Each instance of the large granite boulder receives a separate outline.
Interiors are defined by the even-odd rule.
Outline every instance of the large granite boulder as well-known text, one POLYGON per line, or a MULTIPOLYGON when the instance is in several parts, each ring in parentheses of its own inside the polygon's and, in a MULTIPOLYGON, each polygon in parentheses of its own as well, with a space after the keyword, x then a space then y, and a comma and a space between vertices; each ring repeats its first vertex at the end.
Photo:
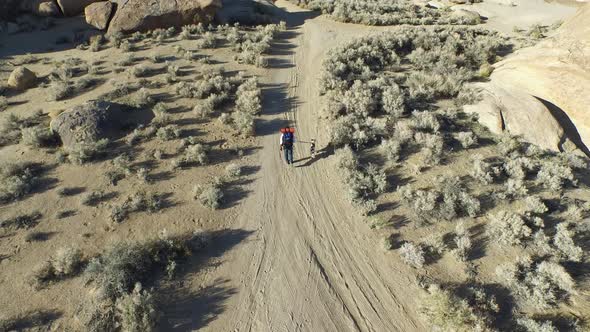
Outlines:
POLYGON ((69 147, 81 142, 95 142, 103 138, 114 139, 120 138, 124 135, 126 130, 140 124, 147 124, 153 118, 153 114, 144 111, 134 110, 124 105, 103 101, 90 101, 83 104, 76 106, 71 109, 61 113, 53 118, 50 124, 51 130, 59 135, 64 146, 69 147))
MULTIPOLYGON (((560 124, 566 135, 580 150, 589 155, 590 139, 590 26, 590 3, 580 8, 574 16, 564 22, 554 35, 534 46, 520 50, 495 65, 490 84, 508 90, 513 90, 538 100, 550 109, 554 119, 560 124)), ((502 113, 506 127, 512 126, 511 119, 522 121, 521 115, 527 113, 528 109, 520 109, 515 103, 514 107, 506 107, 502 113)), ((525 124, 516 124, 528 132, 522 136, 542 138, 548 126, 530 122, 525 124)))
POLYGON ((17 90, 22 91, 26 90, 35 86, 37 82, 37 78, 35 73, 25 67, 17 67, 10 75, 7 83, 10 88, 17 90))
POLYGON ((466 106, 464 110, 468 113, 476 113, 481 123, 497 134, 507 133, 513 136, 520 136, 525 140, 546 149, 557 151, 569 151, 575 148, 564 129, 556 119, 549 108, 541 101, 525 92, 512 86, 492 84, 481 85, 483 100, 477 104, 466 106), (536 130, 530 130, 533 125, 536 130))
POLYGON ((260 24, 273 23, 273 17, 277 16, 272 14, 278 10, 277 8, 272 0, 222 0, 222 8, 216 13, 216 22, 223 24, 230 24, 238 22, 242 24, 251 25, 260 24))
POLYGON ((118 0, 116 12, 109 26, 108 31, 109 34, 120 32, 126 33, 138 31, 145 31, 159 28, 178 27, 189 24, 195 24, 199 23, 208 24, 213 20, 216 13, 222 6, 221 0, 152 0, 148 1, 142 0, 118 0))
POLYGON ((65 16, 75 16, 81 14, 87 6, 91 4, 101 0, 57 0, 57 2, 62 11, 65 16))
POLYGON ((114 4, 106 0, 101 2, 96 2, 89 5, 85 8, 85 18, 87 23, 95 27, 100 30, 106 30, 107 28, 114 9, 114 4))

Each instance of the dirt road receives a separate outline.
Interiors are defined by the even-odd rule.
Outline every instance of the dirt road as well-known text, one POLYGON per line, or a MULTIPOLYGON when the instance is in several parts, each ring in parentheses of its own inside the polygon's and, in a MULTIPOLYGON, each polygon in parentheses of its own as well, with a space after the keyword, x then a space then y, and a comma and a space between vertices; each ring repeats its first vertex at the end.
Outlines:
POLYGON ((283 40, 277 43, 271 69, 265 81, 265 112, 257 126, 257 132, 262 141, 262 149, 258 152, 261 165, 251 195, 243 202, 243 212, 232 227, 236 230, 252 232, 250 236, 224 255, 218 265, 208 271, 204 278, 203 287, 211 287, 220 284, 232 291, 216 313, 202 328, 213 331, 426 331, 417 318, 416 301, 417 287, 406 267, 383 250, 368 227, 344 199, 329 156, 313 161, 306 159, 309 145, 298 143, 295 151, 296 167, 289 168, 279 159, 277 130, 287 123, 297 127, 297 138, 301 141, 317 138, 321 150, 326 141, 317 122, 319 107, 317 81, 322 59, 328 49, 347 39, 376 30, 333 23, 280 0, 276 5, 285 10, 282 14, 290 27, 283 40))

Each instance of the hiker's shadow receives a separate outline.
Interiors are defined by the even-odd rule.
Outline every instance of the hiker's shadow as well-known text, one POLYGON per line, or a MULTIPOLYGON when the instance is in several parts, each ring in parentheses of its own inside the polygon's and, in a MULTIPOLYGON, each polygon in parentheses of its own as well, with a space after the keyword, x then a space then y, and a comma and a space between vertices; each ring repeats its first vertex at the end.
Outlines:
POLYGON ((334 147, 331 145, 327 145, 327 146, 320 150, 316 152, 316 154, 314 158, 309 157, 301 158, 293 162, 296 164, 300 162, 305 161, 305 163, 301 165, 296 166, 297 168, 310 166, 316 162, 322 159, 324 159, 334 154, 334 147))

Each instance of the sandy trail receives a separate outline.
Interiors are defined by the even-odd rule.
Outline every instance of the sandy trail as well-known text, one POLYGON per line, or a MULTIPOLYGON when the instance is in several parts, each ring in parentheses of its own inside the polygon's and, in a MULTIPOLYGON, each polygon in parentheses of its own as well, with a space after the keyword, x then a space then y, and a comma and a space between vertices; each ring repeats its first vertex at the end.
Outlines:
POLYGON ((251 231, 252 235, 225 254, 218 266, 207 272, 203 285, 209 287, 219 283, 236 291, 224 302, 222 311, 203 329, 213 331, 403 331, 426 330, 417 319, 414 300, 417 289, 405 266, 396 266, 370 235, 370 230, 335 190, 337 178, 331 178, 329 158, 323 158, 313 162, 307 159, 309 145, 302 143, 295 145, 295 160, 302 159, 292 168, 288 167, 279 159, 277 134, 280 127, 288 123, 297 126, 297 139, 306 141, 314 137, 320 141, 317 148, 321 149, 326 141, 322 136, 316 120, 319 103, 316 85, 322 58, 327 50, 342 41, 376 29, 345 25, 326 21, 283 1, 278 1, 277 5, 284 9, 283 15, 290 28, 286 39, 277 45, 273 68, 265 80, 265 113, 257 126, 257 133, 262 136, 262 148, 259 154, 261 166, 252 194, 244 201, 242 213, 233 226, 234 230, 251 231))

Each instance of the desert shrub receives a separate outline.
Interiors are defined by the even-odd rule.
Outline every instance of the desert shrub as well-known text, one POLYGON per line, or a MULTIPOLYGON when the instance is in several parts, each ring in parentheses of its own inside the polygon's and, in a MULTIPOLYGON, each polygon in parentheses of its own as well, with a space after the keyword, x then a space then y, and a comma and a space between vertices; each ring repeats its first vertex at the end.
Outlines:
POLYGON ((41 147, 49 145, 55 142, 56 138, 54 133, 48 128, 42 125, 33 127, 23 128, 22 127, 21 134, 23 144, 35 147, 41 147))
POLYGON ((161 140, 167 141, 179 138, 181 134, 181 130, 178 126, 174 125, 168 125, 166 126, 158 129, 156 133, 156 136, 161 140))
POLYGON ((517 156, 521 153, 523 149, 523 145, 520 139, 506 134, 501 136, 497 146, 500 154, 504 156, 511 157, 517 156))
POLYGON ((425 260, 424 256, 424 252, 421 246, 418 243, 417 245, 410 242, 406 242, 401 246, 400 251, 400 255, 404 261, 404 262, 413 267, 418 268, 422 268, 424 264, 425 260))
POLYGON ((152 69, 143 64, 139 64, 131 68, 130 72, 135 78, 145 77, 151 74, 152 73, 152 69))
POLYGON ((489 221, 487 227, 487 231, 490 236, 501 243, 511 245, 520 245, 531 237, 532 231, 523 218, 523 217, 517 214, 506 211, 501 211, 488 217, 489 221))
POLYGON ((395 162, 399 161, 401 150, 401 145, 398 141, 393 139, 388 139, 390 140, 383 140, 381 143, 380 148, 382 152, 383 152, 387 160, 391 162, 395 162))
POLYGON ((437 134, 433 134, 420 132, 416 132, 414 136, 414 141, 422 147, 421 152, 421 162, 422 166, 431 166, 440 164, 443 154, 444 141, 442 136, 437 134))
POLYGON ((488 299, 486 294, 481 291, 474 291, 473 297, 469 301, 458 296, 450 290, 444 289, 437 285, 430 285, 427 290, 427 294, 423 298, 420 304, 420 311, 427 321, 434 326, 437 331, 454 331, 459 332, 482 331, 491 331, 491 325, 486 311, 496 311, 498 306, 494 307, 494 299, 488 299), (481 302, 486 302, 483 307, 481 302), (491 301, 492 305, 488 305, 491 301))
POLYGON ((524 180, 536 167, 536 163, 528 157, 513 157, 504 162, 503 167, 504 172, 511 178, 515 180, 524 180))
POLYGON ((455 139, 457 139, 460 143, 462 147, 466 149, 474 146, 477 145, 477 137, 474 133, 469 131, 470 132, 460 132, 455 135, 455 139))
POLYGON ((539 197, 535 196, 529 196, 524 200, 525 204, 525 212, 538 214, 542 214, 547 212, 548 210, 547 206, 545 204, 539 197))
POLYGON ((241 135, 245 137, 252 136, 255 134, 255 129, 254 116, 250 113, 245 112, 241 111, 236 111, 231 114, 231 117, 233 126, 241 135))
POLYGON ((66 151, 68 155, 68 159, 72 164, 81 165, 87 162, 91 161, 100 156, 106 153, 109 143, 109 139, 102 139, 95 142, 79 142, 67 147, 66 151))
MULTIPOLYGON (((8 103, 9 105, 8 99, 5 97, 0 95, 0 112, 5 111, 8 107, 8 103)), ((0 92, 1 94, 1 90, 0 88, 0 92)))
POLYGON ((238 165, 234 163, 231 163, 225 167, 225 171, 226 175, 230 178, 236 178, 242 175, 242 168, 238 165))
POLYGON ((467 231, 465 228, 463 223, 458 223, 455 229, 455 236, 454 240, 456 247, 453 251, 453 254, 461 261, 466 261, 469 256, 469 251, 471 250, 472 244, 471 240, 467 231))
POLYGON ((153 331, 155 328, 159 314, 156 308, 155 301, 151 292, 142 289, 141 283, 136 283, 132 292, 117 299, 116 303, 122 331, 136 332, 153 331))
POLYGON ((209 32, 205 32, 197 42, 196 45, 199 48, 203 48, 207 49, 216 48, 217 44, 217 39, 213 33, 209 32))
POLYGON ((401 187, 397 190, 400 194, 403 202, 414 214, 418 221, 425 222, 432 220, 451 220, 458 216, 467 215, 474 218, 480 210, 480 204, 478 199, 471 196, 468 192, 461 180, 457 177, 439 177, 437 180, 437 185, 439 189, 434 189, 416 190, 408 185, 401 187))
POLYGON ((261 91, 258 85, 258 80, 255 78, 250 78, 240 85, 237 90, 236 95, 236 104, 235 108, 237 112, 238 111, 248 113, 254 115, 258 115, 261 111, 261 91))
POLYGON ((91 191, 93 192, 89 192, 82 195, 80 201, 81 204, 87 206, 95 206, 109 197, 109 194, 108 194, 103 191, 91 191))
POLYGON ((299 1, 304 4, 307 8, 320 11, 329 15, 335 20, 347 23, 354 23, 379 26, 404 24, 419 25, 450 24, 476 24, 480 23, 478 19, 463 17, 444 11, 428 7, 402 2, 395 0, 367 0, 363 1, 341 0, 330 1, 312 0, 299 1))
POLYGON ((558 191, 563 189, 564 185, 567 183, 575 183, 573 172, 569 166, 564 166, 554 162, 550 161, 545 161, 541 166, 536 179, 538 183, 549 189, 558 191))
POLYGON ((136 93, 134 97, 131 99, 129 101, 130 106, 137 108, 142 108, 147 107, 153 104, 154 100, 151 96, 149 92, 146 88, 140 88, 136 93))
POLYGON ((566 261, 581 262, 583 257, 584 253, 583 249, 575 244, 574 239, 576 232, 575 224, 567 223, 561 223, 556 226, 556 231, 555 235, 553 239, 553 243, 558 251, 557 255, 561 260, 566 261))
POLYGON ((526 317, 522 317, 517 319, 517 323, 520 328, 521 332, 559 332, 559 330, 555 327, 551 321, 538 321, 534 319, 526 317))
POLYGON ((69 247, 65 247, 57 250, 57 252, 48 260, 35 267, 30 276, 29 282, 34 288, 39 289, 44 287, 49 283, 74 274, 77 273, 82 263, 82 254, 80 250, 69 247))
POLYGON ((29 214, 20 214, 14 217, 6 219, 0 221, 0 228, 4 228, 27 229, 31 228, 37 225, 42 215, 38 212, 34 212, 29 214))
POLYGON ((37 178, 34 165, 26 163, 8 163, 0 166, 0 202, 4 202, 12 200, 18 199, 29 193, 34 187, 38 180, 37 178))
POLYGON ((110 215, 110 219, 114 222, 119 223, 125 220, 131 213, 145 211, 149 213, 155 213, 163 208, 164 202, 161 196, 157 193, 141 192, 141 191, 127 197, 127 199, 122 204, 113 206, 110 215))
POLYGON ((205 185, 195 185, 193 188, 193 198, 198 201, 204 206, 213 210, 218 209, 221 205, 222 200, 224 195, 222 188, 222 183, 219 181, 213 181, 212 183, 205 185))
POLYGON ((514 262, 501 265, 496 269, 496 274, 502 283, 506 285, 516 297, 519 302, 529 304, 537 308, 543 309, 555 307, 562 301, 567 300, 570 295, 575 293, 575 282, 565 269, 559 264, 532 258, 527 256, 514 262))
POLYGON ((209 161, 208 154, 210 149, 205 145, 194 142, 189 144, 183 143, 187 145, 182 156, 177 160, 177 165, 180 167, 186 167, 192 165, 206 165, 209 161))
POLYGON ((493 168, 491 164, 485 161, 484 157, 480 154, 476 154, 471 157, 472 162, 472 166, 470 174, 473 178, 484 184, 490 184, 494 181, 494 177, 496 173, 493 168))

